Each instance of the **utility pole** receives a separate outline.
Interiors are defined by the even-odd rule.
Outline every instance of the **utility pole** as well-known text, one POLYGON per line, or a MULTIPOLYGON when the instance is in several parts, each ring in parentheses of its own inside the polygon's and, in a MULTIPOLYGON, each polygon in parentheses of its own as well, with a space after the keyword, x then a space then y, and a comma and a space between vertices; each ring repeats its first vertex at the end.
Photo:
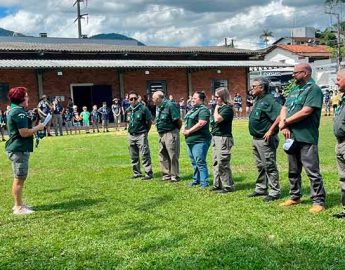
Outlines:
POLYGON ((82 38, 82 37, 81 20, 85 18, 83 17, 88 15, 87 13, 83 14, 81 14, 80 5, 81 2, 84 2, 84 0, 76 0, 74 4, 73 5, 73 6, 77 5, 77 17, 74 22, 78 21, 78 38, 82 38))
POLYGON ((331 12, 325 12, 325 14, 334 15, 336 16, 337 20, 337 71, 340 70, 341 56, 340 43, 340 34, 341 28, 340 19, 340 15, 339 13, 331 12))

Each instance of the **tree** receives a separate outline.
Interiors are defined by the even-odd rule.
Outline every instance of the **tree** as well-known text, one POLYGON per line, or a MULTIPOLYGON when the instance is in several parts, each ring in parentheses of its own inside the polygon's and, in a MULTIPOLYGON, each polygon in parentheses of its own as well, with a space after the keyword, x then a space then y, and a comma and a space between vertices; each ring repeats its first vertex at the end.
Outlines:
POLYGON ((267 29, 264 29, 262 34, 260 35, 260 39, 262 39, 265 43, 265 47, 267 47, 268 43, 270 37, 273 37, 273 33, 267 29))

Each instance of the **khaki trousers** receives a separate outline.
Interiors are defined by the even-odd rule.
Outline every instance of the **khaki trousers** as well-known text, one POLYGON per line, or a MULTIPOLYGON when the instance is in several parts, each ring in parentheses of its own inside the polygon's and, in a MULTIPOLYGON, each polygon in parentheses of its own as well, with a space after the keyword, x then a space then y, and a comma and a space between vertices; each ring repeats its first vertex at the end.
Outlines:
POLYGON ((147 132, 144 133, 134 135, 128 134, 128 138, 129 152, 131 160, 132 168, 134 176, 137 176, 142 175, 140 167, 140 158, 139 156, 141 152, 142 158, 142 162, 146 176, 153 176, 151 160, 149 144, 148 143, 148 136, 147 132))
POLYGON ((256 162, 256 166, 259 174, 256 180, 255 192, 260 193, 267 193, 269 187, 269 195, 275 197, 279 197, 281 193, 280 189, 279 178, 279 174, 276 163, 276 150, 278 146, 279 142, 277 135, 273 135, 267 143, 264 139, 253 139, 253 153, 255 157, 256 162))
POLYGON ((230 152, 233 145, 233 137, 214 136, 212 137, 213 157, 213 166, 214 184, 213 182, 214 187, 224 189, 232 189, 234 186, 234 184, 232 176, 232 172, 230 166, 231 154, 230 152))
POLYGON ((179 130, 175 128, 175 130, 159 134, 159 153, 160 167, 163 175, 163 179, 167 180, 170 179, 175 179, 179 178, 180 174, 179 168, 180 146, 180 141, 179 130))
POLYGON ((341 201, 344 208, 345 210, 345 141, 344 141, 340 143, 337 143, 335 148, 336 152, 337 167, 338 169, 340 185, 341 193, 341 201))

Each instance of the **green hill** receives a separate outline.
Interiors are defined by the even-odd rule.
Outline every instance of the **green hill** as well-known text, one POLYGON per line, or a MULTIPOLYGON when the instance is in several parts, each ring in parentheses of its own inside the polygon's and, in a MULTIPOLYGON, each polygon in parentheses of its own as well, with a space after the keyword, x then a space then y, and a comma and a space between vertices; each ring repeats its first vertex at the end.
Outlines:
POLYGON ((108 39, 125 40, 134 40, 138 42, 138 45, 144 46, 146 45, 137 40, 126 36, 121 34, 114 33, 110 33, 108 34, 100 34, 89 37, 91 39, 108 39))
POLYGON ((0 29, 0 36, 17 36, 24 37, 26 36, 20 33, 17 33, 12 31, 1 28, 0 29))

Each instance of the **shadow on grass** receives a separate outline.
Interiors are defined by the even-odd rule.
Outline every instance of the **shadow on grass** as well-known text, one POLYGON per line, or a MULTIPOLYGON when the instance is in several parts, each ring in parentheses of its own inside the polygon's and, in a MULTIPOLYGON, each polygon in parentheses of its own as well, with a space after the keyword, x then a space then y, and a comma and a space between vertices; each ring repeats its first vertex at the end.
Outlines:
POLYGON ((44 190, 41 192, 46 193, 57 193, 67 189, 66 187, 64 188, 56 188, 44 190))
POLYGON ((82 209, 83 208, 98 204, 99 203, 103 201, 104 200, 98 199, 78 199, 76 200, 71 200, 57 203, 42 205, 35 207, 34 208, 35 211, 45 211, 56 210, 69 212, 70 211, 77 211, 82 209))
POLYGON ((135 208, 136 210, 145 212, 153 210, 155 207, 160 206, 160 207, 169 202, 175 199, 174 198, 172 195, 162 195, 164 196, 155 197, 147 199, 146 201, 135 208))
POLYGON ((154 226, 142 220, 132 220, 134 221, 129 221, 124 223, 120 228, 119 233, 120 231, 118 238, 121 240, 131 240, 136 238, 150 233, 156 230, 160 230, 163 228, 159 226, 154 226))

